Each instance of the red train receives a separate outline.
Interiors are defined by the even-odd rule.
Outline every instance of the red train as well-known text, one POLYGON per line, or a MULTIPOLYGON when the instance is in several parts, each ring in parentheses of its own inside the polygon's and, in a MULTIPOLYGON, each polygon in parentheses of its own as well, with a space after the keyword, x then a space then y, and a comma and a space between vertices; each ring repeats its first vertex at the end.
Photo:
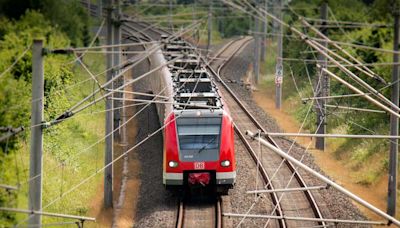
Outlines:
POLYGON ((183 54, 184 58, 175 61, 166 67, 161 68, 156 74, 152 75, 150 81, 153 93, 162 96, 164 100, 157 104, 157 108, 161 125, 165 125, 163 133, 164 139, 163 162, 163 183, 166 187, 173 186, 215 186, 219 192, 225 192, 234 185, 236 177, 236 171, 233 122, 220 94, 219 96, 218 90, 209 74, 201 63, 191 46, 182 40, 164 41, 163 48, 151 56, 151 64, 155 67, 183 54))

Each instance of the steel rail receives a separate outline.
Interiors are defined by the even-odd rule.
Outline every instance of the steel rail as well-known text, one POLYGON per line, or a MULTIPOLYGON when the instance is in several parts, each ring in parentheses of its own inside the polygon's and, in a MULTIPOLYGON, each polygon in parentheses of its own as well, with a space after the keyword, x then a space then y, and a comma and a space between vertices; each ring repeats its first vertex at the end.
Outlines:
MULTIPOLYGON (((234 99, 250 118, 251 121, 260 129, 265 132, 267 132, 264 129, 246 108, 233 92, 222 79, 219 75, 220 72, 239 50, 240 50, 252 39, 248 39, 245 43, 228 58, 223 61, 218 68, 216 73, 209 63, 218 58, 218 56, 225 52, 232 45, 237 41, 232 41, 216 54, 208 64, 203 58, 203 61, 207 63, 206 66, 213 74, 224 87, 230 93, 234 99)), ((322 219, 322 215, 314 198, 309 190, 303 192, 306 196, 316 217, 322 219)), ((235 124, 235 130, 241 139, 244 143, 254 161, 257 162, 258 158, 248 142, 243 134, 235 124)), ((285 159, 285 162, 295 177, 300 186, 304 188, 308 188, 304 181, 295 169, 292 164, 285 159)), ((276 207, 277 205, 276 214, 284 215, 280 206, 278 198, 275 192, 270 195, 276 195, 271 197, 273 202, 276 207)), ((272 183, 269 179, 266 171, 263 166, 259 166, 259 169, 264 180, 271 184, 267 187, 273 189, 272 183)), ((179 224, 180 219, 183 219, 184 211, 178 213, 178 217, 177 224, 179 224)), ((280 222, 280 227, 286 227, 286 222, 282 219, 280 222)), ((278 147, 272 138, 266 137, 274 145, 278 147)), ((184 210, 183 204, 180 204, 179 209, 184 210)), ((320 221, 321 226, 326 224, 320 221)), ((154 31, 156 29, 150 28, 154 31)))
MULTIPOLYGON (((269 176, 267 172, 256 153, 246 138, 244 133, 240 131, 236 124, 234 124, 235 131, 239 137, 246 148, 252 159, 255 164, 260 164, 258 167, 258 171, 260 172, 261 176, 265 183, 265 184, 270 183, 267 187, 270 191, 275 189, 269 176)), ((220 71, 231 59, 238 52, 249 43, 253 39, 248 39, 243 42, 242 47, 238 49, 230 56, 218 66, 217 72, 214 72, 214 75, 219 75, 220 71)), ((279 198, 276 192, 271 192, 270 195, 273 205, 277 208, 275 212, 276 216, 283 216, 282 208, 279 202, 279 198)), ((227 50, 236 42, 240 42, 240 39, 231 41, 226 45, 214 56, 212 62, 217 57, 221 55, 227 50)), ((282 228, 288 227, 284 219, 281 220, 279 220, 279 226, 282 228)), ((220 77, 218 76, 219 81, 224 85, 226 85, 220 77)), ((211 67, 209 68, 213 71, 211 67)))
MULTIPOLYGON (((182 228, 186 226, 188 225, 186 224, 185 223, 185 208, 186 210, 185 200, 182 198, 180 198, 178 204, 178 210, 176 224, 176 228, 182 228)), ((214 217, 215 224, 214 228, 221 228, 223 227, 222 220, 222 207, 221 205, 222 203, 220 198, 216 198, 215 201, 214 205, 213 203, 214 208, 213 209, 215 213, 214 212, 215 219, 214 217)), ((211 208, 207 208, 205 209, 209 209, 211 208)))
MULTIPOLYGON (((264 133, 268 133, 264 128, 256 119, 244 105, 242 102, 230 88, 223 80, 219 74, 219 73, 227 64, 234 56, 240 49, 239 49, 235 52, 234 52, 222 66, 218 68, 218 72, 216 72, 208 63, 207 66, 209 69, 218 80, 234 99, 237 103, 247 115, 252 122, 264 133)), ((309 202, 312 209, 316 218, 323 218, 322 214, 311 191, 307 190, 304 193, 309 202)), ((304 180, 301 176, 296 170, 291 162, 287 160, 282 158, 289 169, 293 173, 295 178, 299 184, 303 188, 308 188, 304 180)), ((277 148, 279 148, 275 140, 270 137, 266 134, 265 138, 273 145, 277 148)), ((322 220, 319 225, 327 225, 322 220)))
POLYGON ((177 220, 176 224, 176 228, 181 228, 183 227, 184 215, 184 203, 182 199, 180 201, 179 199, 178 212, 177 220))
MULTIPOLYGON (((181 228, 185 226, 185 206, 184 199, 180 199, 178 205, 178 211, 177 215, 176 226, 177 228, 181 228)), ((215 205, 214 211, 215 209, 215 219, 214 217, 215 223, 215 227, 218 228, 222 228, 222 211, 221 200, 217 198, 214 207, 215 205)), ((137 30, 134 25, 144 26, 138 23, 132 22, 130 22, 131 24, 130 28, 135 30, 143 36, 150 39, 151 40, 156 39, 138 29, 137 30)), ((163 32, 160 32, 153 28, 148 26, 145 28, 153 29, 154 33, 163 34, 163 32)))

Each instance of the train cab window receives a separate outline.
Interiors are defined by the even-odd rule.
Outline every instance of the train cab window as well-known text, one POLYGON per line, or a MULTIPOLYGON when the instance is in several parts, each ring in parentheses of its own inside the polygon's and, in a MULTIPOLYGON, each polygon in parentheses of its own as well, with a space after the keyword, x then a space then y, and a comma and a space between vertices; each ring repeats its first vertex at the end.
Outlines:
POLYGON ((200 117, 194 118, 181 118, 177 119, 177 125, 179 146, 180 158, 183 161, 213 161, 218 160, 219 156, 220 139, 221 123, 221 118, 217 117, 199 118, 200 117))
POLYGON ((217 149, 219 145, 218 144, 218 140, 219 136, 220 135, 217 134, 213 135, 182 135, 179 137, 181 150, 196 150, 204 149, 202 150, 209 149, 217 149))

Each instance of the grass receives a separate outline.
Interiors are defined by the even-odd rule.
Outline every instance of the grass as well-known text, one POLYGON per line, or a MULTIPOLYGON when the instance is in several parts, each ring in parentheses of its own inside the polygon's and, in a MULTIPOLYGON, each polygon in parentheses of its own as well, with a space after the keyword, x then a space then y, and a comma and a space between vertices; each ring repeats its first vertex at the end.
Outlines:
MULTIPOLYGON (((92 198, 99 193, 98 187, 102 184, 103 176, 101 172, 93 178, 69 194, 65 194, 72 188, 77 185, 87 177, 94 173, 104 165, 104 144, 102 142, 88 149, 86 149, 104 136, 104 113, 91 114, 91 112, 99 111, 104 109, 104 102, 103 101, 83 112, 55 126, 45 130, 43 140, 43 176, 42 180, 43 186, 43 208, 55 199, 61 196, 61 200, 42 210, 57 213, 80 215, 86 215, 90 207, 92 198)), ((11 205, 4 205, 9 207, 28 208, 28 190, 29 184, 26 182, 29 177, 29 131, 27 131, 25 139, 19 143, 17 151, 2 159, 3 163, 8 169, 7 175, 14 175, 13 180, 18 180, 15 185, 22 184, 17 194, 16 201, 11 205)), ((72 104, 91 93, 93 89, 94 84, 90 81, 69 89, 67 95, 72 104)), ((96 72, 99 72, 105 69, 103 57, 88 54, 84 59, 88 66, 96 72)), ((75 66, 74 72, 75 76, 75 83, 91 77, 80 66, 75 66)), ((50 223, 56 223, 70 221, 65 219, 53 218, 43 216, 43 224, 50 223)), ((16 214, 16 221, 20 222, 26 219, 28 215, 16 214)))
MULTIPOLYGON (((169 8, 162 8, 155 6, 151 8, 141 6, 129 5, 124 8, 124 12, 131 15, 138 13, 143 17, 155 16, 160 17, 159 21, 150 21, 156 24, 160 27, 168 28, 170 26, 169 21, 169 17, 163 17, 169 15, 169 8)), ((193 22, 193 11, 192 7, 179 5, 181 6, 174 6, 172 14, 172 19, 174 26, 175 32, 180 31, 184 28, 189 25, 193 22)), ((202 24, 198 27, 199 43, 201 45, 206 45, 208 37, 207 32, 207 13, 209 12, 202 10, 204 11, 195 11, 195 20, 201 20, 202 24)), ((221 36, 217 28, 217 23, 214 18, 213 22, 211 34, 211 44, 218 44, 224 41, 221 36)))
MULTIPOLYGON (((327 139, 327 151, 333 154, 336 159, 341 161, 343 165, 351 169, 354 174, 354 181, 360 184, 369 186, 378 182, 387 172, 388 163, 387 154, 389 149, 387 140, 365 139, 361 140, 347 139, 342 138, 338 139, 327 139)), ((312 91, 308 79, 303 81, 295 74, 296 83, 299 88, 299 92, 297 92, 287 63, 284 68, 283 101, 286 107, 294 107, 290 110, 285 111, 296 119, 300 123, 305 119, 310 103, 304 104, 299 97, 312 97, 312 91)), ((267 56, 265 62, 261 63, 261 71, 262 79, 259 86, 259 90, 271 91, 267 93, 273 96, 275 89, 274 79, 276 60, 276 43, 270 40, 268 41, 267 56)), ((330 115, 328 119, 328 133, 348 134, 350 127, 343 119, 335 118, 335 116, 330 115)), ((311 132, 315 131, 316 117, 314 107, 306 120, 305 125, 305 130, 311 132)), ((387 134, 387 127, 383 123, 382 126, 376 126, 373 130, 379 134, 387 134)))

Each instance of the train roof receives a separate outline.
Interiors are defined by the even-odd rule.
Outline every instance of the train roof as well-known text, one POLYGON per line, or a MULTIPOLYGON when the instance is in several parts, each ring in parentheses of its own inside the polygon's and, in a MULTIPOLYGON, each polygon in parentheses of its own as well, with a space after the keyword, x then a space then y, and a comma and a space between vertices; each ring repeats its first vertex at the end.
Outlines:
MULTIPOLYGON (((170 71, 172 76, 174 96, 173 94, 174 103, 173 110, 180 111, 185 110, 185 112, 193 113, 192 111, 201 110, 201 113, 207 113, 210 111, 215 115, 223 111, 222 107, 223 107, 220 96, 211 76, 202 63, 199 56, 195 53, 195 48, 186 42, 180 39, 168 40, 168 37, 164 36, 163 39, 164 44, 163 49, 163 53, 166 59, 170 59, 184 55, 183 57, 168 65, 170 71)), ((193 112, 198 114, 200 112, 193 112)))

